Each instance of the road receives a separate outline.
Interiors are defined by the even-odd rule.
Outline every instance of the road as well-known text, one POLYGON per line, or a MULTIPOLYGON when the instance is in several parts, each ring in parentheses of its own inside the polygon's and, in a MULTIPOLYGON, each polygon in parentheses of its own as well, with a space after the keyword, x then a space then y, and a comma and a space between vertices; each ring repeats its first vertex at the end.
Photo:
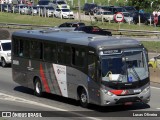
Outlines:
MULTIPOLYGON (((12 73, 11 68, 4 68, 0 67, 0 111, 15 111, 19 112, 20 111, 25 113, 27 111, 31 111, 40 112, 42 116, 42 118, 36 118, 39 120, 44 119, 43 116, 47 116, 46 120, 54 119, 59 120, 64 119, 62 120, 75 119, 84 119, 95 120, 114 120, 118 119, 122 120, 126 119, 127 120, 126 114, 134 114, 137 110, 138 112, 142 111, 146 113, 152 113, 156 114, 156 111, 159 111, 158 114, 160 116, 160 85, 155 85, 151 84, 151 94, 152 92, 151 101, 147 104, 136 104, 133 106, 121 106, 105 107, 101 107, 93 105, 91 105, 88 109, 80 107, 78 102, 74 100, 54 95, 49 94, 45 94, 43 98, 39 98, 33 95, 33 90, 23 87, 17 84, 12 81, 12 73), (48 116, 53 116, 53 115, 58 117, 56 117, 52 118, 48 116), (51 112, 44 113, 42 112, 45 111, 49 111, 51 112), (85 116, 90 115, 89 118, 85 116), (119 117, 121 116, 125 116, 125 118, 123 117, 119 117), (69 116, 71 117, 66 117, 69 116)), ((157 120, 160 118, 156 117, 142 117, 138 119, 144 120, 148 119, 149 120, 154 119, 152 120, 157 120)), ((23 118, 6 118, 4 119, 14 120, 21 119, 23 118)), ((131 117, 131 119, 135 120, 138 118, 136 117, 131 117)), ((32 118, 27 118, 30 119, 32 118)))

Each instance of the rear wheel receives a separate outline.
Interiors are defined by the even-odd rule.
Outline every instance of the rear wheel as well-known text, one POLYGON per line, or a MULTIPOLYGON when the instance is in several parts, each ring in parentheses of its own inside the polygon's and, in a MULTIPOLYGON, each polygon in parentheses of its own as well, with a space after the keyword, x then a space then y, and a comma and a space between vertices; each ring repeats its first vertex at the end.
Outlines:
POLYGON ((6 67, 7 66, 6 62, 4 58, 1 59, 2 63, 1 62, 2 66, 2 67, 6 67))
POLYGON ((84 88, 82 88, 79 93, 79 97, 81 106, 86 108, 87 106, 88 108, 88 98, 87 93, 84 88))
POLYGON ((42 95, 42 86, 41 82, 39 78, 36 78, 34 82, 34 94, 39 97, 43 96, 42 95))

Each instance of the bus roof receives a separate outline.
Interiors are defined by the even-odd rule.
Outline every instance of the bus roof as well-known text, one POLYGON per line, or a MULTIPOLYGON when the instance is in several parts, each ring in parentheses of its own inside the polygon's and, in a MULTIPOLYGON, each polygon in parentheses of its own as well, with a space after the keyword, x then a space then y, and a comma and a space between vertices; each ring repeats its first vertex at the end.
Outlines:
POLYGON ((140 47, 141 45, 142 44, 138 41, 130 38, 115 37, 109 36, 105 36, 92 34, 88 34, 83 32, 69 31, 62 31, 58 29, 48 29, 46 30, 27 30, 17 31, 12 34, 12 36, 31 38, 35 39, 39 39, 49 41, 55 41, 65 43, 75 44, 79 45, 90 46, 95 48, 99 48, 102 47, 106 49, 111 49, 116 47, 117 48, 123 48, 136 47, 140 47))

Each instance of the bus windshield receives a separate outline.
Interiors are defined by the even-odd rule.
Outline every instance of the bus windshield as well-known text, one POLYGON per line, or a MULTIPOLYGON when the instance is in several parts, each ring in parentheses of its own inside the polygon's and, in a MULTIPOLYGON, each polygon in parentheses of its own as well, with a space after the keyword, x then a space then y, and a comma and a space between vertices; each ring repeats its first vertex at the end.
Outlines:
POLYGON ((122 54, 116 55, 115 54, 111 55, 106 55, 102 56, 101 64, 102 68, 102 81, 113 82, 119 82, 124 83, 133 82, 141 80, 143 80, 148 77, 147 61, 144 52, 140 51, 124 51, 122 54))

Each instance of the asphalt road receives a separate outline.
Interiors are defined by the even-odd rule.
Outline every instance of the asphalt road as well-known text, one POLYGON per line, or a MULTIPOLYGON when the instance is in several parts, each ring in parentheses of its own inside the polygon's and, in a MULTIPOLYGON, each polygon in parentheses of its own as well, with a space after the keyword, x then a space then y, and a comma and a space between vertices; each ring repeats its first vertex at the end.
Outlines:
MULTIPOLYGON (((160 85, 151 84, 151 94, 152 92, 151 101, 147 104, 136 104, 132 106, 121 106, 105 107, 101 107, 93 105, 87 109, 85 108, 80 107, 78 102, 74 100, 54 95, 49 94, 45 94, 43 98, 39 98, 33 95, 33 90, 23 87, 17 84, 12 81, 12 73, 11 68, 1 68, 0 66, 0 112, 8 111, 12 111, 23 112, 27 114, 26 111, 31 112, 29 111, 36 112, 40 112, 42 116, 42 118, 23 118, 24 119, 35 119, 39 120, 44 119, 48 120, 53 119, 59 120, 64 119, 62 120, 75 119, 84 119, 95 120, 118 120, 116 119, 123 120, 128 120, 128 117, 119 117, 122 116, 132 115, 137 112, 150 113, 158 114, 160 116, 160 85), (53 115, 58 117, 52 117, 52 118, 48 116, 54 116, 53 115), (43 117, 48 115, 47 119, 43 117), (51 111, 49 112, 45 112, 45 113, 42 111, 51 111), (89 117, 85 116, 89 115, 89 117)), ((160 117, 137 117, 133 116, 134 117, 130 117, 130 119, 137 120, 137 119, 144 120, 158 120, 160 117)), ((22 118, 4 118, 11 120, 15 119, 15 120, 19 119, 21 120, 22 118)))

